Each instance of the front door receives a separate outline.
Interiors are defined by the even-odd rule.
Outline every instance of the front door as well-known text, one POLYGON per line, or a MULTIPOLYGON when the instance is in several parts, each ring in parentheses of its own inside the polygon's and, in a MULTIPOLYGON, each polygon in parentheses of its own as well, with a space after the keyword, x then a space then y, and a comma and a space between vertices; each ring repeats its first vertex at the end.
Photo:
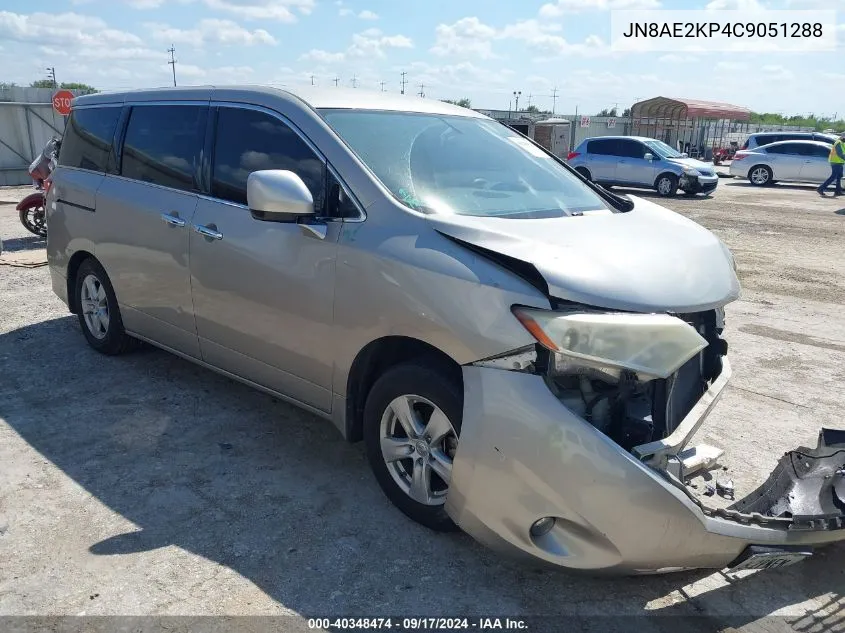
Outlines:
POLYGON ((302 178, 313 195, 317 214, 321 214, 326 196, 326 164, 286 122, 269 111, 223 106, 217 109, 210 198, 201 198, 194 217, 190 237, 192 294, 203 361, 325 412, 330 411, 333 358, 333 311, 336 247, 342 223, 330 221, 324 239, 294 222, 283 223, 256 219, 247 207, 246 183, 249 172, 266 169, 290 169, 302 178))
POLYGON ((829 160, 830 151, 828 146, 818 145, 807 143, 805 149, 804 161, 802 165, 801 176, 802 181, 814 183, 822 183, 831 175, 831 166, 829 160))
POLYGON ((639 185, 652 186, 655 179, 655 161, 660 159, 655 154, 653 162, 643 158, 648 150, 644 144, 639 141, 628 139, 619 139, 618 144, 619 157, 616 169, 616 180, 621 183, 639 185))
POLYGON ((199 349, 192 305, 188 262, 189 228, 197 205, 201 157, 208 112, 208 105, 174 105, 134 105, 130 112, 121 155, 120 175, 108 175, 98 190, 96 220, 103 233, 98 240, 97 255, 108 273, 121 307, 121 315, 125 329, 198 359, 199 349))

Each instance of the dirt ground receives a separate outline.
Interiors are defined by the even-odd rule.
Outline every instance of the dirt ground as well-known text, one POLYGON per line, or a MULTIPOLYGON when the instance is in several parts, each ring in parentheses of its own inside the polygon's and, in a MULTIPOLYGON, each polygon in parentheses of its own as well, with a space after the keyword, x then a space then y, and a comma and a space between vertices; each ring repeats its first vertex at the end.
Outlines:
MULTIPOLYGON (((543 616, 550 631, 579 622, 596 630, 805 631, 841 630, 845 616, 845 546, 831 546, 800 565, 735 578, 707 572, 608 580, 530 568, 507 561, 461 534, 437 535, 409 522, 381 493, 367 467, 361 445, 346 444, 329 423, 160 351, 149 349, 118 358, 105 358, 88 348, 77 323, 51 291, 46 268, 0 267, 0 615, 250 615, 349 616, 404 615, 543 616), (578 618, 619 615, 598 623, 578 618)), ((743 287, 743 298, 727 308, 727 329, 735 378, 698 438, 729 450, 726 463, 740 495, 764 479, 782 453, 799 445, 814 446, 820 426, 842 427, 845 410, 845 199, 820 199, 810 187, 780 185, 765 191, 725 178, 712 198, 672 199, 666 205, 715 231, 734 250, 743 287)), ((40 259, 45 244, 20 226, 13 205, 27 189, 0 189, 0 231, 6 250, 40 259)), ((274 630, 301 630, 304 620, 291 617, 274 630)))

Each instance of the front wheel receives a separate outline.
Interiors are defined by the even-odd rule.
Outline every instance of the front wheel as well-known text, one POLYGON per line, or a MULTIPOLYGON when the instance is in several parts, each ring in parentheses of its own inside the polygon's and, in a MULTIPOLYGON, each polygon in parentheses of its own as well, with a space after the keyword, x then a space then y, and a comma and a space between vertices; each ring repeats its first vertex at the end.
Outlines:
POLYGON ((22 225, 30 232, 41 237, 46 237, 47 233, 46 222, 45 208, 43 204, 39 204, 28 208, 21 209, 19 213, 19 218, 22 225))
POLYGON ((411 519, 435 531, 452 531, 457 529, 444 509, 460 432, 463 401, 461 386, 448 379, 444 374, 425 364, 409 363, 389 369, 374 384, 367 398, 364 414, 364 438, 369 463, 380 486, 389 500, 411 519))
POLYGON ((673 174, 661 174, 655 183, 655 188, 660 196, 665 197, 673 197, 678 190, 679 182, 678 178, 673 174))

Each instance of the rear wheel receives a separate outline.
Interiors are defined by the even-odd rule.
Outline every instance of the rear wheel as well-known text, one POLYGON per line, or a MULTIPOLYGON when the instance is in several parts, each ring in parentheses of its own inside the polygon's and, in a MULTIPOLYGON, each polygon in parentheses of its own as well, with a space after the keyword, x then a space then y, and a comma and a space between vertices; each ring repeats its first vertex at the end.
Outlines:
POLYGON ((79 308, 78 316, 82 330, 89 345, 96 350, 107 355, 121 354, 131 349, 135 341, 125 333, 115 294, 106 272, 96 260, 89 258, 82 262, 77 272, 75 290, 79 308))
POLYGON ((575 167, 575 171, 576 171, 587 180, 591 180, 591 175, 588 169, 584 167, 575 167))
POLYGON ((771 169, 765 165, 758 165, 751 168, 748 174, 748 178, 751 183, 756 186, 765 186, 773 184, 773 175, 771 169))
POLYGON ((369 462, 380 487, 393 504, 413 520, 436 531, 453 531, 457 528, 445 512, 444 506, 449 489, 453 460, 457 450, 462 411, 462 391, 460 386, 447 378, 444 372, 436 371, 431 364, 408 363, 389 369, 374 384, 367 398, 364 414, 364 438, 369 462))

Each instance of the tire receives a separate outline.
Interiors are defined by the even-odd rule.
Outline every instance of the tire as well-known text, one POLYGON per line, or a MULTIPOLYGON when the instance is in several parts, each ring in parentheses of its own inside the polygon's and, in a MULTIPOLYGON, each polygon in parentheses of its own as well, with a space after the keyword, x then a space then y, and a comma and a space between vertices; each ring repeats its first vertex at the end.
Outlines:
POLYGON ((590 172, 587 168, 579 166, 575 168, 575 171, 579 173, 581 175, 587 180, 591 180, 591 176, 590 172))
POLYGON ((752 185, 761 187, 768 186, 773 184, 773 174, 771 169, 765 165, 754 165, 749 171, 747 176, 752 185))
POLYGON ((436 370, 435 365, 417 361, 390 368, 375 382, 368 395, 365 406, 363 434, 368 460, 377 481, 388 499, 407 516, 418 523, 438 532, 454 531, 458 529, 446 513, 444 506, 449 483, 437 473, 450 473, 460 431, 463 402, 462 387, 447 378, 448 373, 436 370), (424 440, 420 429, 446 431, 444 417, 450 428, 441 438, 429 443, 424 440), (412 411, 413 421, 400 422, 395 410, 403 410, 403 402, 412 411), (387 446, 392 446, 395 454, 409 454, 405 457, 388 460, 382 448, 383 437, 387 446), (413 496, 415 481, 425 481, 423 475, 416 479, 415 474, 427 472, 429 485, 416 487, 417 497, 413 496), (406 432, 407 424, 413 424, 418 440, 406 432), (444 415, 437 417, 438 425, 430 424, 437 409, 444 415), (424 489, 428 498, 424 503, 419 492, 424 489))
POLYGON ((78 318, 84 335, 89 345, 97 351, 107 355, 116 355, 124 353, 135 347, 135 340, 128 336, 124 329, 114 290, 104 269, 94 258, 87 258, 78 268, 75 284, 75 296, 79 306, 78 318), (89 318, 92 308, 96 315, 89 318))
POLYGON ((667 197, 667 198, 675 196, 678 189, 679 180, 678 177, 670 173, 663 173, 656 180, 654 186, 656 190, 661 197, 667 197))
POLYGON ((47 234, 45 209, 43 205, 36 205, 25 209, 21 209, 19 213, 19 218, 21 223, 27 230, 36 235, 45 238, 47 234))

